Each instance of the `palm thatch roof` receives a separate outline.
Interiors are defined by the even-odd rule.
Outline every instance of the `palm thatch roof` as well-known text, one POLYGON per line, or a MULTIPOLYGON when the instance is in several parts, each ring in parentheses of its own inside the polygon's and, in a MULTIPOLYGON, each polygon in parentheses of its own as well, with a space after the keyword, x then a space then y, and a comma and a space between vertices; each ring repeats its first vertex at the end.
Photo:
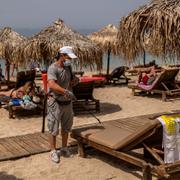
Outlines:
POLYGON ((21 44, 21 46, 17 49, 19 57, 16 57, 22 61, 24 60, 35 59, 40 61, 45 60, 52 60, 55 56, 60 48, 64 46, 71 46, 78 57, 79 58, 76 62, 75 65, 80 67, 84 66, 88 66, 93 67, 95 63, 95 65, 97 66, 97 70, 102 68, 102 51, 98 45, 90 40, 86 37, 72 30, 67 26, 65 25, 63 21, 59 19, 51 26, 48 27, 44 29, 37 34, 29 38, 28 40, 21 44))
MULTIPOLYGON (((13 51, 16 46, 17 46, 25 40, 25 37, 21 36, 21 35, 14 31, 9 27, 6 27, 0 30, 0 57, 7 60, 8 61, 12 61, 14 59, 13 55, 13 51)), ((14 61, 13 63, 15 63, 14 61)))
POLYGON ((122 18, 120 22, 117 39, 117 47, 118 53, 124 58, 128 60, 135 60, 139 56, 143 54, 144 48, 152 54, 156 56, 175 58, 180 58, 180 0, 152 0, 149 4, 145 5, 134 11, 127 16, 122 18))
POLYGON ((115 53, 115 42, 117 37, 118 29, 112 24, 108 24, 108 25, 101 29, 97 32, 94 32, 88 35, 87 37, 93 41, 94 41, 99 44, 105 53, 107 53, 110 47, 113 53, 115 53))

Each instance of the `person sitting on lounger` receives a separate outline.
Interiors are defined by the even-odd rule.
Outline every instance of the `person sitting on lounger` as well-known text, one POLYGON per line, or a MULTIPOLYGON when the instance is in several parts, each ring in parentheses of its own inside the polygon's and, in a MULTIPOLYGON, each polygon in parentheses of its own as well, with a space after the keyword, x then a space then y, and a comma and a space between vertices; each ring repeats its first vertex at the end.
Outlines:
POLYGON ((153 83, 157 76, 156 71, 156 70, 155 66, 152 66, 149 73, 145 72, 141 72, 140 70, 139 75, 138 83, 143 83, 145 85, 151 85, 153 83))

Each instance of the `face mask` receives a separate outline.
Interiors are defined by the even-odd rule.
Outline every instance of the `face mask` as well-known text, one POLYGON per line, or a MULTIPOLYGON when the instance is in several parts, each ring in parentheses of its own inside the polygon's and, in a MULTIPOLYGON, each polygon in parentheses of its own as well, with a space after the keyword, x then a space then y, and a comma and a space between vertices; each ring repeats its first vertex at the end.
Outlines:
POLYGON ((70 66, 71 66, 71 60, 67 59, 63 62, 64 66, 67 66, 65 67, 70 66))

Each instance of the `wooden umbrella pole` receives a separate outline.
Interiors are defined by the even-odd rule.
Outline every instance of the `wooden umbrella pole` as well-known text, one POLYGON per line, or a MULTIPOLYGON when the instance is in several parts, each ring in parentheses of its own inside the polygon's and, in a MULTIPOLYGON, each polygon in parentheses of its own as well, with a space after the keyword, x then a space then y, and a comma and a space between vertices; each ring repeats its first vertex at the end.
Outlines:
POLYGON ((6 73, 7 79, 7 83, 9 86, 10 78, 10 65, 9 60, 7 60, 6 65, 6 71, 7 75, 6 73))
POLYGON ((108 52, 107 61, 107 78, 109 76, 110 62, 110 58, 111 52, 110 41, 109 44, 108 52))
POLYGON ((146 53, 144 49, 143 52, 143 62, 145 68, 146 62, 146 53))
POLYGON ((47 108, 47 94, 44 95, 43 109, 43 116, 42 127, 41 132, 44 133, 45 131, 45 123, 47 108))

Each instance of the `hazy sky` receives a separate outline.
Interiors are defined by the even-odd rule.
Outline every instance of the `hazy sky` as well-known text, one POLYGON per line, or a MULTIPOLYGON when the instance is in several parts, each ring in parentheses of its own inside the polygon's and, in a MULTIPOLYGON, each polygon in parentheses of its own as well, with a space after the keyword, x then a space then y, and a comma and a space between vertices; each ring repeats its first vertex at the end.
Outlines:
POLYGON ((119 24, 119 21, 122 16, 127 15, 131 11, 148 2, 148 0, 0 0, 0 28, 5 26, 9 26, 13 28, 40 28, 48 26, 55 20, 59 18, 63 19, 67 25, 71 26, 75 29, 98 29, 103 27, 110 23, 117 25, 119 24))

